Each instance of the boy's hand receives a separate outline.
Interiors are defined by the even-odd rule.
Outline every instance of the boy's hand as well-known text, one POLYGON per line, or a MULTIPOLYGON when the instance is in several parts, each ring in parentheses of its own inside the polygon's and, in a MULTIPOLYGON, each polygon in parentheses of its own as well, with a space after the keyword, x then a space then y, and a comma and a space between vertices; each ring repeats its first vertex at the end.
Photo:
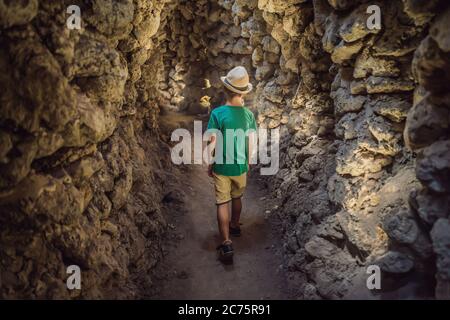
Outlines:
POLYGON ((213 174, 212 165, 208 165, 208 175, 209 177, 213 177, 213 174))

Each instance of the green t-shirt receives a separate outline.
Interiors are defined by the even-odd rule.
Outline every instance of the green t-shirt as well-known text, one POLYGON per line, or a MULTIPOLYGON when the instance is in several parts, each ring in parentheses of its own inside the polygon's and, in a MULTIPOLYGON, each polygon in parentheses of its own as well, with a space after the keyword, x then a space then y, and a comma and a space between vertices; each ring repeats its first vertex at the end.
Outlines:
POLYGON ((253 114, 248 108, 239 106, 231 106, 225 105, 216 108, 212 112, 208 124, 208 129, 218 129, 222 134, 223 140, 222 144, 216 142, 215 159, 213 166, 213 171, 218 174, 226 176, 238 176, 248 171, 248 132, 257 128, 255 118, 253 114), (219 151, 223 146, 223 152, 219 151))

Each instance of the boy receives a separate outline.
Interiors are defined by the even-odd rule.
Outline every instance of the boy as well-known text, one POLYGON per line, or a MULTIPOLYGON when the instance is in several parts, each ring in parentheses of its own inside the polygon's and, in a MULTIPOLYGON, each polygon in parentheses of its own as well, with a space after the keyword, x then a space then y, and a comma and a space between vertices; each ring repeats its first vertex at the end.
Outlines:
POLYGON ((241 198, 245 190, 250 155, 253 150, 253 144, 256 127, 256 122, 253 113, 245 107, 243 97, 253 89, 245 67, 239 66, 230 71, 225 77, 220 77, 225 89, 226 103, 212 111, 208 125, 208 129, 216 129, 222 133, 222 150, 217 150, 217 136, 212 136, 211 141, 215 155, 215 162, 208 167, 208 175, 214 179, 218 223, 219 231, 223 241, 217 248, 221 259, 231 260, 233 256, 233 249, 230 234, 234 236, 240 236, 241 232, 239 223, 242 206, 241 198), (245 133, 244 139, 238 137, 238 132, 245 133), (230 201, 232 213, 230 222, 229 207, 230 201), (229 139, 233 139, 231 146, 229 139))

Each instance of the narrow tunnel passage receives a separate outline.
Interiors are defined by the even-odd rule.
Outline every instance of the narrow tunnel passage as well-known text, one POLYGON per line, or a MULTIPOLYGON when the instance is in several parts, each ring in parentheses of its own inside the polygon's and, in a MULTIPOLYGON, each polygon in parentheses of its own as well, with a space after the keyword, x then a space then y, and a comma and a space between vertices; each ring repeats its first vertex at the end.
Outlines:
POLYGON ((288 288, 282 266, 280 235, 274 230, 266 209, 270 204, 265 201, 267 191, 256 176, 251 176, 243 201, 244 207, 241 220, 243 233, 241 237, 233 238, 233 243, 236 253, 232 264, 225 264, 216 258, 216 247, 221 241, 217 229, 216 210, 213 181, 207 174, 207 165, 197 165, 187 169, 180 187, 184 192, 185 200, 180 210, 172 211, 170 222, 173 228, 168 235, 169 240, 166 245, 167 255, 156 271, 157 278, 161 280, 156 282, 151 298, 158 299, 247 299, 251 300, 272 299, 285 299, 289 297, 288 288))
POLYGON ((348 298, 450 298, 449 252, 450 175, 450 106, 449 5, 445 0, 419 1, 408 0, 376 1, 376 11, 369 11, 370 1, 310 0, 79 0, 67 1, 33 0, 16 2, 0 0, 0 223, 0 298, 100 299, 165 298, 343 299, 348 298), (260 128, 280 130, 279 169, 275 175, 263 176, 253 171, 242 222, 249 233, 239 240, 242 250, 232 270, 216 262, 211 248, 215 243, 213 190, 203 166, 177 166, 170 160, 171 134, 178 127, 192 129, 194 119, 206 122, 211 110, 223 103, 221 77, 238 64, 247 68, 254 90, 245 102, 255 115, 260 128), (68 290, 66 283, 68 265, 78 266, 83 276, 82 290, 68 290), (370 291, 366 285, 368 267, 381 268, 383 288, 370 291), (68 28, 68 6, 79 7, 80 28, 68 28), (241 289, 235 282, 250 284, 241 289))

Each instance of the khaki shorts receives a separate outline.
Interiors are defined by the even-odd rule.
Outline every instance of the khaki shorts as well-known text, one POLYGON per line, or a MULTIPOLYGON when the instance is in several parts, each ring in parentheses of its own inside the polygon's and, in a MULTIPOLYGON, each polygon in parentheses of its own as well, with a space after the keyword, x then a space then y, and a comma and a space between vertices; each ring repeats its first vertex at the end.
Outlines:
POLYGON ((226 203, 234 199, 240 198, 242 197, 246 187, 247 173, 243 173, 242 175, 238 176, 226 176, 215 173, 213 173, 215 189, 216 201, 217 205, 226 203))

